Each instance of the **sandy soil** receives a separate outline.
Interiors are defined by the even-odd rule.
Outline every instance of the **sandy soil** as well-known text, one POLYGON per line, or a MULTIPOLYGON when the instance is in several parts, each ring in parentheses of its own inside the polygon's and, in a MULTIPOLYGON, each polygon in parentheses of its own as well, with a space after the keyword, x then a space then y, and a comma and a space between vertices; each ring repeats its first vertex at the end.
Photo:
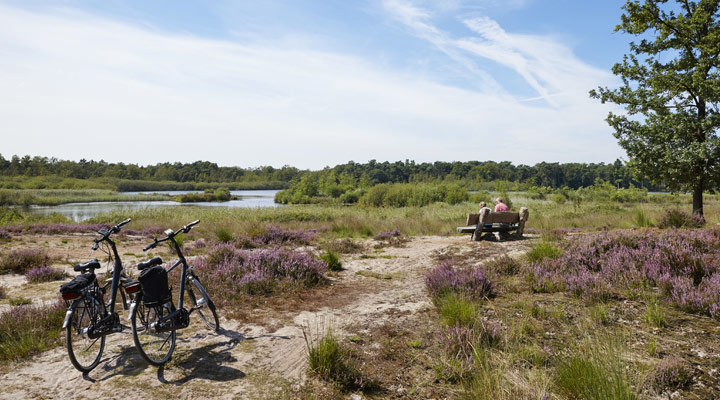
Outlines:
MULTIPOLYGON (((431 303, 424 290, 423 275, 444 252, 459 255, 476 263, 503 254, 517 255, 527 250, 528 241, 474 242, 465 237, 417 237, 400 246, 374 249, 369 245, 366 253, 346 256, 342 259, 345 270, 331 277, 334 293, 311 307, 266 315, 262 324, 244 324, 225 318, 220 308, 221 333, 210 333, 196 317, 189 328, 179 332, 177 346, 171 362, 163 368, 149 367, 136 353, 129 329, 121 333, 108 336, 102 363, 85 377, 73 368, 63 346, 46 352, 24 362, 7 364, 1 369, 3 385, 0 389, 0 398, 8 399, 45 398, 181 398, 252 399, 275 398, 282 393, 293 393, 306 377, 306 348, 303 329, 312 337, 330 327, 340 336, 348 335, 346 328, 360 326, 368 330, 391 321, 397 324, 417 313, 430 309, 431 303)), ((66 268, 73 263, 85 259, 90 236, 77 235, 55 236, 32 238, 35 245, 55 249, 53 255, 61 258, 66 268)), ((53 299, 60 282, 27 286, 22 276, 1 276, 0 284, 10 288, 10 296, 26 296, 31 290, 34 298, 53 299)), ((143 238, 129 238, 123 241, 123 258, 127 264, 140 258, 143 238)), ((124 311, 121 316, 128 325, 124 311)))

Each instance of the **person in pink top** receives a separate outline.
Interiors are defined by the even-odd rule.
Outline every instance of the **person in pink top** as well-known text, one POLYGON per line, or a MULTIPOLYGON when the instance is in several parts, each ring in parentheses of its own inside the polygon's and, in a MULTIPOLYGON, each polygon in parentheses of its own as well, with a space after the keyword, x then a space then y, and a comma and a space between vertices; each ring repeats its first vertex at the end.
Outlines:
POLYGON ((494 208, 494 212, 500 212, 509 211, 509 207, 505 204, 502 202, 502 198, 498 197, 496 200, 496 204, 494 208))

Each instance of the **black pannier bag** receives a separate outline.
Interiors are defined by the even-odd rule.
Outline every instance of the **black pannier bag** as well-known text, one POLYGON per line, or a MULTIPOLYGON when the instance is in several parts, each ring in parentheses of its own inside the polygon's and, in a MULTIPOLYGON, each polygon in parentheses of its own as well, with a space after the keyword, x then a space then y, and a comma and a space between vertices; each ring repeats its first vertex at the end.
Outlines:
POLYGON ((91 285, 95 278, 94 274, 86 273, 87 274, 82 274, 75 277, 69 282, 62 284, 59 292, 63 295, 71 295, 77 293, 83 289, 91 285))
POLYGON ((168 284, 168 275, 166 270, 161 266, 156 266, 142 270, 138 278, 143 294, 143 300, 145 304, 150 306, 165 303, 171 299, 171 293, 168 284))

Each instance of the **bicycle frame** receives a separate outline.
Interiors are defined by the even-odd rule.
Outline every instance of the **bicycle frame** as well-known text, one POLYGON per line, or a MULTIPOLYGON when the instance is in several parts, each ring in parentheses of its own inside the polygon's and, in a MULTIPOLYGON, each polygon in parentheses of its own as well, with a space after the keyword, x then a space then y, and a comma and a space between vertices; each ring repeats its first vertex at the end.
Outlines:
POLYGON ((105 239, 109 244, 112 250, 114 259, 114 263, 111 286, 111 293, 109 301, 109 314, 113 314, 115 310, 115 306, 117 293, 119 288, 119 284, 123 268, 122 263, 117 250, 114 242, 109 238, 105 239))

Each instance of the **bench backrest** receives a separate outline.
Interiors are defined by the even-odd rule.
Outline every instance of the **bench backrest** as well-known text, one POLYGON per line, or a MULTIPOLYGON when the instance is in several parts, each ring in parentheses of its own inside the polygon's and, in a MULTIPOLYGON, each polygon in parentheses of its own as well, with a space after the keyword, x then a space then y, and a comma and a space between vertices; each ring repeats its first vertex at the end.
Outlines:
MULTIPOLYGON (((490 212, 486 217, 483 222, 484 224, 501 223, 513 224, 519 222, 520 217, 518 212, 490 212)), ((468 214, 467 224, 468 226, 477 224, 479 219, 480 214, 468 214)))

